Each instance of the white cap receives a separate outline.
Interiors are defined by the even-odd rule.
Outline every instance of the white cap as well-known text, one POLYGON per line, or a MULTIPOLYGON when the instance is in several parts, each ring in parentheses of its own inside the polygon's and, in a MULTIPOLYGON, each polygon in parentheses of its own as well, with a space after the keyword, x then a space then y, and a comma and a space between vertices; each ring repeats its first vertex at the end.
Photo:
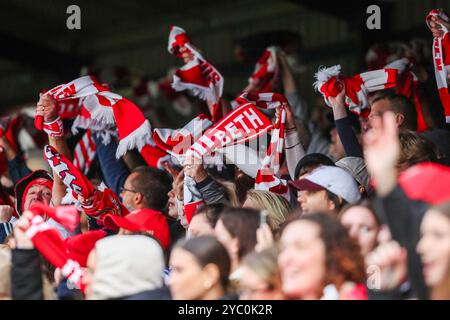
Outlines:
POLYGON ((301 179, 289 182, 291 185, 298 190, 304 190, 317 191, 321 189, 325 189, 336 195, 341 197, 349 203, 353 204, 359 201, 361 197, 358 186, 354 178, 345 170, 341 168, 333 166, 320 166, 315 169, 309 174, 301 179))

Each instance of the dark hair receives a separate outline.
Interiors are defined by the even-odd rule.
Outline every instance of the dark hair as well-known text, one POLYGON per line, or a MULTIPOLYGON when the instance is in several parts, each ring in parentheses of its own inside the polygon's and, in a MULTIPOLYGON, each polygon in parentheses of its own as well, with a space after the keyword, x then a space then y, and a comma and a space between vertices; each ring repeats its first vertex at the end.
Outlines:
POLYGON ((331 166, 335 166, 334 162, 328 157, 326 155, 319 153, 312 153, 304 156, 298 163, 295 170, 295 174, 294 179, 298 179, 299 176, 311 171, 321 165, 331 166))
POLYGON ((201 205, 196 211, 193 216, 196 216, 204 213, 208 224, 214 229, 221 214, 225 207, 225 205, 221 203, 216 203, 218 204, 205 205, 201 205))
POLYGON ((409 167, 422 162, 438 162, 438 152, 436 147, 433 142, 430 141, 424 137, 415 132, 411 131, 403 131, 399 133, 400 147, 400 156, 398 162, 399 166, 409 167))
POLYGON ((324 284, 325 286, 331 283, 336 285, 338 291, 343 283, 347 281, 351 281, 357 283, 364 283, 365 279, 365 267, 363 258, 361 254, 359 245, 349 236, 347 231, 343 225, 336 219, 325 213, 315 213, 306 215, 296 214, 287 224, 283 226, 282 234, 286 227, 292 223, 298 221, 309 221, 319 226, 320 230, 319 236, 323 242, 325 247, 326 267, 326 272, 324 284))
POLYGON ((167 194, 170 190, 170 179, 167 174, 163 171, 158 170, 147 166, 141 166, 134 169, 131 173, 138 173, 135 178, 131 181, 133 188, 138 192, 142 194, 145 200, 147 207, 154 210, 160 211, 164 211, 167 204, 168 198, 167 194))
POLYGON ((335 206, 335 212, 337 212, 338 213, 342 208, 348 204, 348 202, 344 199, 343 198, 338 196, 330 191, 326 189, 325 189, 327 196, 329 199, 329 200, 333 202, 335 206))
POLYGON ((390 102, 389 108, 392 112, 402 114, 404 117, 404 121, 400 128, 416 131, 418 126, 417 123, 417 112, 414 105, 411 100, 404 96, 396 93, 390 90, 384 90, 379 92, 373 100, 372 104, 378 101, 382 100, 386 100, 390 102))
POLYGON ((226 249, 215 237, 209 236, 200 236, 187 240, 183 240, 176 245, 177 248, 180 248, 192 254, 202 268, 211 263, 217 265, 220 275, 220 282, 223 288, 226 292, 228 285, 231 268, 231 260, 226 249))
POLYGON ((363 207, 367 209, 371 212, 379 226, 383 224, 382 223, 379 216, 377 215, 375 210, 370 200, 368 199, 363 199, 353 204, 348 204, 343 207, 339 213, 339 220, 340 220, 345 212, 354 207, 363 207))
POLYGON ((222 213, 219 219, 221 220, 227 230, 233 238, 237 238, 239 242, 238 258, 240 259, 253 250, 257 242, 256 235, 256 230, 258 229, 260 222, 260 216, 258 210, 247 208, 226 208, 222 213))

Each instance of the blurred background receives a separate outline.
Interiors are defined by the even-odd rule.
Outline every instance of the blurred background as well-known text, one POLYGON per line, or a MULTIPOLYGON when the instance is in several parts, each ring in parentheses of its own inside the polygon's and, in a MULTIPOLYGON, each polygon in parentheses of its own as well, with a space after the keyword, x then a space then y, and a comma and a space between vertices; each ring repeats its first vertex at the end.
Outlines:
POLYGON ((30 1, 22 0, 2 0, 0 4, 0 111, 3 115, 36 103, 39 92, 87 73, 94 74, 100 81, 109 83, 115 91, 133 100, 152 119, 153 125, 175 125, 171 121, 183 123, 199 110, 198 101, 189 97, 174 104, 167 80, 171 70, 182 65, 182 61, 167 53, 167 43, 170 26, 174 24, 185 29, 195 45, 201 49, 204 55, 225 77, 225 97, 233 98, 244 88, 257 60, 268 45, 278 45, 286 52, 301 94, 311 105, 318 95, 312 89, 313 75, 319 66, 341 64, 345 74, 351 75, 389 61, 408 44, 426 57, 431 45, 431 37, 423 19, 431 8, 450 7, 449 0, 321 1, 311 0, 240 0, 214 1, 192 0, 188 1, 174 0, 81 1, 51 0, 30 1), (66 8, 73 3, 81 8, 81 30, 68 30, 66 26, 66 8), (371 3, 381 7, 381 30, 368 30, 366 26, 367 8, 371 3))

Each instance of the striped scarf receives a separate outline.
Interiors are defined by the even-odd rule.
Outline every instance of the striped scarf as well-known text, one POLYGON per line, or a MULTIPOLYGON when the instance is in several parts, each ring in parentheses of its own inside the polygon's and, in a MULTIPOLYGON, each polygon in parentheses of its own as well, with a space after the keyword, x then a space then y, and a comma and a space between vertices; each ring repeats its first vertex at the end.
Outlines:
POLYGON ((204 58, 191 44, 190 40, 185 31, 181 28, 176 26, 172 26, 169 36, 168 48, 168 52, 181 58, 180 47, 186 48, 187 52, 193 55, 193 59, 176 71, 173 77, 172 88, 177 91, 189 90, 196 96, 203 100, 207 100, 210 110, 213 121, 217 121, 222 118, 221 103, 221 99, 223 91, 224 79, 217 69, 204 58))
MULTIPOLYGON (((444 33, 442 37, 435 37, 433 41, 432 51, 433 53, 433 61, 435 69, 435 73, 436 81, 441 102, 443 106, 446 123, 450 123, 450 104, 449 81, 448 77, 450 73, 450 37, 449 30, 444 25, 440 24, 441 28, 444 33)), ((449 17, 440 9, 435 9, 430 11, 426 18, 426 23, 430 28, 430 22, 432 17, 438 17, 448 22, 450 21, 449 17)))
POLYGON ((347 77, 341 75, 341 66, 337 65, 329 68, 321 67, 315 75, 316 80, 313 85, 316 90, 322 94, 327 105, 331 107, 328 97, 336 97, 342 89, 345 84, 346 91, 345 104, 352 112, 365 117, 370 113, 370 107, 368 99, 368 93, 380 90, 395 87, 397 83, 397 70, 393 69, 380 69, 359 74, 351 78, 347 77))

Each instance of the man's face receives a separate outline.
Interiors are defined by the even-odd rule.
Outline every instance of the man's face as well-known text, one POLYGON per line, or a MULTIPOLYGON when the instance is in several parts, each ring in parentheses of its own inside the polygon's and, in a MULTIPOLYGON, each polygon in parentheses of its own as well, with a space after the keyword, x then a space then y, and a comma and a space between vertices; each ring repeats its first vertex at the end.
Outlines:
POLYGON ((330 201, 325 190, 315 191, 309 191, 303 190, 297 192, 297 200, 301 207, 303 213, 308 214, 316 212, 327 212, 331 211, 331 206, 330 201))
POLYGON ((38 184, 34 184, 29 188, 26 194, 25 199, 24 206, 24 210, 28 210, 33 203, 40 202, 44 203, 46 205, 50 205, 52 196, 52 191, 49 187, 42 185, 38 184))
POLYGON ((136 194, 139 193, 135 191, 133 184, 133 180, 137 177, 138 173, 135 172, 130 174, 125 181, 123 188, 123 189, 120 195, 122 199, 123 204, 128 210, 133 211, 136 209, 136 194))
POLYGON ((391 110, 390 102, 386 99, 381 99, 372 104, 371 109, 371 111, 368 118, 368 121, 364 123, 363 131, 365 132, 369 130, 372 126, 371 124, 374 118, 377 118, 382 116, 385 111, 391 110))
POLYGON ((173 189, 169 191, 168 196, 168 215, 172 217, 173 218, 178 218, 178 205, 176 199, 176 195, 174 191, 174 189, 173 189))

